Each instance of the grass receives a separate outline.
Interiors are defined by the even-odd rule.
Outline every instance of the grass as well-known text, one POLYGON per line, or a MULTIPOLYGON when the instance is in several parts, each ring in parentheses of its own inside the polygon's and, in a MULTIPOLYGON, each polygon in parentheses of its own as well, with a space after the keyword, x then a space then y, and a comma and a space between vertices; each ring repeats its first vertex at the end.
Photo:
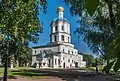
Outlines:
MULTIPOLYGON (((96 67, 87 67, 85 68, 80 68, 80 70, 84 70, 95 71, 96 69, 96 67)), ((101 70, 102 72, 103 67, 101 64, 98 68, 100 72, 101 70)))
MULTIPOLYGON (((21 67, 19 68, 15 68, 15 70, 13 70, 9 68, 8 69, 8 77, 12 78, 16 77, 20 77, 31 78, 48 78, 48 76, 46 76, 41 73, 29 72, 24 71, 32 68, 28 67, 21 67)), ((0 68, 0 76, 3 76, 4 70, 4 68, 0 68)))
POLYGON ((30 69, 34 69, 31 67, 17 67, 14 69, 20 69, 18 70, 25 69, 23 70, 30 69))
MULTIPOLYGON (((0 68, 0 76, 3 76, 4 70, 4 68, 0 68)), ((8 70, 9 75, 11 71, 9 67, 8 70)))

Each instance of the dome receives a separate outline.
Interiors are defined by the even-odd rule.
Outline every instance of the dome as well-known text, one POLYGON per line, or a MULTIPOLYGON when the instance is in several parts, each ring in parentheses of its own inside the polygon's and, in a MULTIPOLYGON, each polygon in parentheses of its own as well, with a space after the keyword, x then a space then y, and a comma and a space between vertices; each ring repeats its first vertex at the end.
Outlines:
POLYGON ((64 8, 60 6, 57 8, 57 12, 64 12, 64 8))

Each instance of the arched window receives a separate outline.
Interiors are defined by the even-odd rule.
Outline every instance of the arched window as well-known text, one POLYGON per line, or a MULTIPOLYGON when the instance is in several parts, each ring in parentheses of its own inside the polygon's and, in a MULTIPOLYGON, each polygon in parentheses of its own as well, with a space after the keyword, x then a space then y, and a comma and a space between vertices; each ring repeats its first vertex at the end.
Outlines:
POLYGON ((68 63, 70 63, 70 60, 68 58, 68 63))
POLYGON ((70 54, 70 51, 68 49, 68 54, 70 54))
POLYGON ((60 65, 60 59, 58 59, 58 65, 60 65))
POLYGON ((68 44, 70 41, 69 40, 69 36, 68 39, 68 44))
POLYGON ((62 31, 64 31, 64 26, 62 24, 62 31))
POLYGON ((73 64, 73 59, 72 62, 73 64))
POLYGON ((55 43, 57 40, 57 36, 55 34, 54 39, 55 43))
POLYGON ((64 41, 64 35, 61 36, 62 41, 64 41))
POLYGON ((34 51, 35 53, 36 55, 36 50, 34 51))
POLYGON ((65 52, 63 48, 63 54, 65 52))
POLYGON ((76 50, 75 53, 76 55, 76 50))
POLYGON ((60 18, 62 18, 62 13, 60 13, 60 18))
POLYGON ((46 63, 43 63, 44 66, 46 63))
POLYGON ((73 55, 73 50, 72 53, 73 55))
POLYGON ((55 26, 55 31, 57 31, 57 26, 55 26))

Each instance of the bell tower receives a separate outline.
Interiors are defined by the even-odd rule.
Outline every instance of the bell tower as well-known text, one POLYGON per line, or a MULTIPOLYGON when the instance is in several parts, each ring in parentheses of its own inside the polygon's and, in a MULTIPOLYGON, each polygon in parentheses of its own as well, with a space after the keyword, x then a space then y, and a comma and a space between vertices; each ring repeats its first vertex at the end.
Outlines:
POLYGON ((71 41, 70 32, 70 24, 68 20, 64 18, 64 8, 60 6, 57 8, 57 14, 58 14, 56 19, 53 20, 51 24, 51 29, 50 42, 52 44, 68 43, 72 42, 71 41))

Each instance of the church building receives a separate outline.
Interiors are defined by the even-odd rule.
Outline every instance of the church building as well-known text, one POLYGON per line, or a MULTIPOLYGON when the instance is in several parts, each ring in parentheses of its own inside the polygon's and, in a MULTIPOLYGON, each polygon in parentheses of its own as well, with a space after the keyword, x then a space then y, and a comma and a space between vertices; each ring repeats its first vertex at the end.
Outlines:
POLYGON ((70 23, 66 18, 65 20, 63 13, 64 15, 64 8, 60 6, 57 9, 57 11, 58 17, 51 22, 51 30, 50 39, 50 43, 46 44, 48 45, 41 46, 37 46, 32 48, 32 66, 38 68, 77 68, 86 67, 86 63, 87 62, 83 61, 83 56, 79 54, 78 55, 78 50, 74 48, 74 46, 75 45, 71 44, 70 27, 70 23))

